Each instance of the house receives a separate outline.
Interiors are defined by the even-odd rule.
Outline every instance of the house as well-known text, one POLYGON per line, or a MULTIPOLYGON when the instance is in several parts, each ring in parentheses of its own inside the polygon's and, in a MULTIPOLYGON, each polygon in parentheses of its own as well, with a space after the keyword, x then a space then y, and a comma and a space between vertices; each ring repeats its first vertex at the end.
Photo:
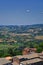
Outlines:
POLYGON ((24 48, 22 52, 23 55, 26 55, 31 53, 35 53, 37 49, 35 48, 24 48))
POLYGON ((19 65, 20 63, 20 62, 19 58, 15 57, 12 59, 12 65, 19 65))
POLYGON ((30 50, 29 48, 24 48, 22 52, 23 55, 25 55, 29 54, 30 50))
POLYGON ((32 52, 36 53, 36 50, 38 49, 34 48, 28 48, 30 49, 30 53, 34 53, 32 52))

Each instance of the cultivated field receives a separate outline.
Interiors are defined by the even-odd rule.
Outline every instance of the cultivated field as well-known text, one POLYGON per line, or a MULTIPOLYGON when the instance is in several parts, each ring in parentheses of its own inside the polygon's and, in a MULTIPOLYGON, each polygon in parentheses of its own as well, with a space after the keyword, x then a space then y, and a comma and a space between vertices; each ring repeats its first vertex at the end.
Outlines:
POLYGON ((43 40, 43 36, 36 36, 35 39, 42 40, 43 40))

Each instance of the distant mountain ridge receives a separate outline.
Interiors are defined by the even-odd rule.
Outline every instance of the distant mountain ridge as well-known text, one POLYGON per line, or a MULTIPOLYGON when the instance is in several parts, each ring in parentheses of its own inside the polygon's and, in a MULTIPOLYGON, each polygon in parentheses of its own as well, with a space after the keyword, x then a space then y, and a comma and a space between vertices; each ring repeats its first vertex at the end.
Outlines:
POLYGON ((29 29, 34 29, 38 28, 36 29, 40 28, 43 29, 43 24, 36 24, 32 25, 0 25, 0 32, 2 30, 6 31, 4 30, 16 33, 23 33, 28 32, 29 29))
POLYGON ((12 26, 17 27, 23 26, 24 28, 25 26, 34 27, 34 26, 37 27, 41 27, 39 26, 43 27, 43 24, 33 24, 31 25, 0 25, 0 27, 12 27, 10 26, 14 27, 12 26))

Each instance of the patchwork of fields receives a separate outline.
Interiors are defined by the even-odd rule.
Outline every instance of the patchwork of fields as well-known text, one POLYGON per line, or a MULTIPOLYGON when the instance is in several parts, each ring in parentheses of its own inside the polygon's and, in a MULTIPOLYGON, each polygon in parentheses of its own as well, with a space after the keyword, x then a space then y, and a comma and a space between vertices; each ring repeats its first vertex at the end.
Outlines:
POLYGON ((24 25, 26 26, 22 25, 18 26, 17 25, 13 26, 15 25, 4 26, 0 26, 0 57, 10 56, 9 55, 11 56, 16 55, 22 54, 21 53, 22 49, 26 47, 34 47, 38 49, 37 51, 39 52, 42 51, 43 45, 43 24, 37 25, 39 24, 35 25, 24 25))

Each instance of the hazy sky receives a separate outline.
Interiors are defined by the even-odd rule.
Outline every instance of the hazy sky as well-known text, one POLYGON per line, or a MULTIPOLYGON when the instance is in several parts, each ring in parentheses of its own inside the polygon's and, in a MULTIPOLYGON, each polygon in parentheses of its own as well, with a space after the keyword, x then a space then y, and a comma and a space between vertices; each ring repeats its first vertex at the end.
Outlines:
POLYGON ((43 0, 0 0, 0 25, 3 24, 1 25, 6 25, 4 24, 9 25, 7 24, 12 25, 10 24, 15 25, 17 24, 18 25, 24 24, 22 25, 30 24, 28 25, 33 24, 41 24, 39 23, 43 24, 43 0))

